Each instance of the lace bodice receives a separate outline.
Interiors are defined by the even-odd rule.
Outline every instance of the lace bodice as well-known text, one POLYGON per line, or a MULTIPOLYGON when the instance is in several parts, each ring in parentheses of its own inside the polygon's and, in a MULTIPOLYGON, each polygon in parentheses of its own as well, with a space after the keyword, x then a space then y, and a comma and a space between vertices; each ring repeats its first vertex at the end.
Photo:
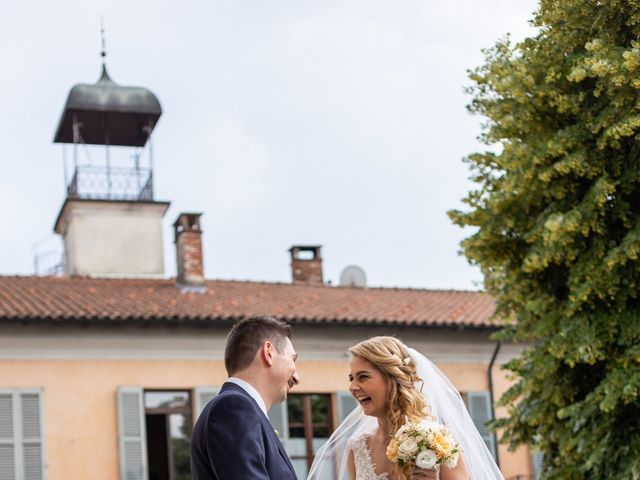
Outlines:
POLYGON ((362 434, 351 441, 351 448, 353 452, 356 474, 356 480, 388 480, 388 475, 386 472, 380 475, 375 474, 375 465, 372 460, 371 456, 371 452, 367 444, 367 434, 362 434))

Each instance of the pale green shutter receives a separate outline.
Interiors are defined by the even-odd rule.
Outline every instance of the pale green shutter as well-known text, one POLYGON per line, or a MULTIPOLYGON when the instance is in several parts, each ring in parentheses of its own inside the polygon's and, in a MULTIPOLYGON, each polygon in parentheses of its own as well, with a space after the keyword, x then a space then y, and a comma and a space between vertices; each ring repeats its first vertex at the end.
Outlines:
POLYGON ((117 395, 118 399, 118 420, 120 468, 120 480, 148 480, 146 432, 143 392, 141 387, 119 387, 117 395))
POLYGON ((544 456, 542 452, 533 452, 532 457, 533 475, 536 480, 540 478, 542 471, 544 456))
POLYGON ((45 473, 41 389, 15 389, 13 390, 0 390, 0 480, 45 480, 45 473))
POLYGON ((194 403, 195 409, 193 417, 194 417, 194 423, 202 412, 205 407, 208 403, 211 400, 218 394, 219 390, 218 388, 210 387, 197 387, 194 391, 195 402, 194 403))
POLYGON ((43 434, 41 395, 40 391, 22 390, 19 394, 21 411, 22 455, 22 465, 24 473, 23 480, 44 480, 45 476, 45 470, 43 454, 43 434))
POLYGON ((0 392, 0 480, 17 480, 15 460, 14 413, 13 393, 2 389, 0 392))
POLYGON ((350 392, 341 391, 336 393, 338 416, 338 422, 341 423, 354 409, 358 407, 358 401, 354 398, 350 392))
POLYGON ((268 417, 271 423, 285 448, 287 447, 287 442, 289 438, 288 417, 287 403, 285 401, 273 405, 268 412, 268 417))
POLYGON ((477 392, 468 392, 467 395, 469 413, 477 429, 488 448, 494 458, 496 457, 496 451, 495 438, 491 431, 487 428, 486 423, 492 420, 490 395, 488 391, 481 391, 477 392))

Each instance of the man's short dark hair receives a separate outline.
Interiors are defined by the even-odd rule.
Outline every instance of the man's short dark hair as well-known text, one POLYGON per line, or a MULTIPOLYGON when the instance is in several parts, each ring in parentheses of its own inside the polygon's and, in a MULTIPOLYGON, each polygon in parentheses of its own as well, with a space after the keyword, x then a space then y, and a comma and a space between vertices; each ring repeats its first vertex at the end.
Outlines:
POLYGON ((283 353, 286 338, 291 338, 291 328, 289 324, 272 316, 255 316, 238 321, 232 328, 228 336, 225 351, 225 367, 229 376, 248 367, 252 362, 258 349, 268 340, 272 342, 279 353, 283 353))

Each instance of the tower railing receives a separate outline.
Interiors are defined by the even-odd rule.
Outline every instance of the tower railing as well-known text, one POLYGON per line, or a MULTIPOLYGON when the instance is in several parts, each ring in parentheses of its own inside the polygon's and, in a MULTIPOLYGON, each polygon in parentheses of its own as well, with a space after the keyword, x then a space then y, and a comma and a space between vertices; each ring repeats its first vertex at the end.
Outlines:
POLYGON ((153 177, 151 168, 134 168, 106 166, 78 165, 75 169, 72 177, 67 186, 67 194, 68 198, 111 200, 140 201, 153 201, 153 177))

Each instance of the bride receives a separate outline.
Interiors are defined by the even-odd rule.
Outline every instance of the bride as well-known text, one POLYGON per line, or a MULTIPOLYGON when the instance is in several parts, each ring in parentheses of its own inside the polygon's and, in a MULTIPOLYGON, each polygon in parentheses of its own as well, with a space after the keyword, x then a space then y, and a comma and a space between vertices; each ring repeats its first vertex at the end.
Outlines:
POLYGON ((425 357, 393 337, 373 337, 350 348, 350 391, 360 404, 342 423, 317 453, 307 480, 504 480, 491 455, 475 427, 458 392, 439 369, 425 357), (437 470, 419 468, 409 465, 401 468, 386 457, 386 450, 392 436, 406 421, 419 421, 429 417, 448 428, 461 448, 458 464, 453 468, 442 466, 437 470))

